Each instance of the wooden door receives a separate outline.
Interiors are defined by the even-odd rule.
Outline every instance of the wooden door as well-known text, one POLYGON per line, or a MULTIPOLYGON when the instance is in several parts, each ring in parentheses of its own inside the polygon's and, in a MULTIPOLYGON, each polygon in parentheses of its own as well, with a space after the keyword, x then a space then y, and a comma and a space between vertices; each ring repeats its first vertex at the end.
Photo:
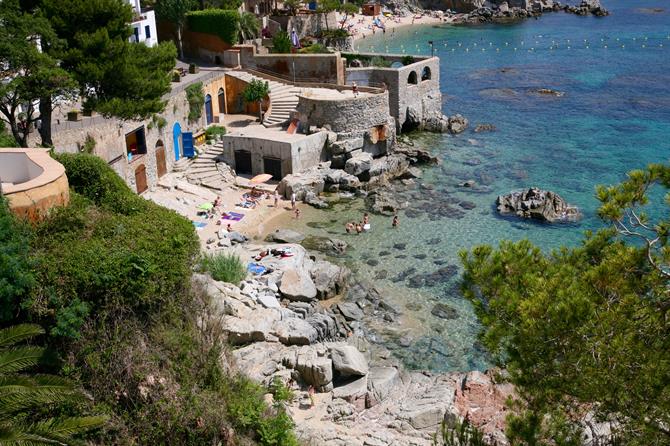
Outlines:
POLYGON ((156 157, 157 175, 159 179, 161 177, 167 173, 166 162, 165 147, 161 146, 156 149, 156 157))
POLYGON ((135 173, 135 178, 137 193, 142 193, 148 188, 147 183, 146 168, 144 163, 136 168, 135 173))

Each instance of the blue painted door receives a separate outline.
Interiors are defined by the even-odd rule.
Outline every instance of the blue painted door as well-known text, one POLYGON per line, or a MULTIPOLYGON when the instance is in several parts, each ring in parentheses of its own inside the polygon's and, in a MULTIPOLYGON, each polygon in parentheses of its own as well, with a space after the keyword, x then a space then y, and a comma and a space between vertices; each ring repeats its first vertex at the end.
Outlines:
POLYGON ((180 123, 176 122, 173 127, 173 141, 174 149, 175 161, 179 160, 181 155, 180 145, 180 141, 182 133, 181 132, 181 128, 180 123))
POLYGON ((205 98, 205 103, 206 123, 207 125, 211 124, 213 121, 212 100, 211 95, 207 94, 205 98))
POLYGON ((195 155, 193 140, 193 133, 189 132, 182 133, 183 155, 190 158, 194 157, 195 155))

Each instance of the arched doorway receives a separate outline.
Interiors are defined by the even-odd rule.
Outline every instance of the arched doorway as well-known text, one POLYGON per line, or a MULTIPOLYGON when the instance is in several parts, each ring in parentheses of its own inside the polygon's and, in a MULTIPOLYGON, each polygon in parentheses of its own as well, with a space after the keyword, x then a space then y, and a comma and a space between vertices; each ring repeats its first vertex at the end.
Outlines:
POLYGON ((173 126, 173 141, 174 149, 175 161, 179 161, 181 154, 180 142, 181 136, 181 128, 180 123, 176 122, 173 126))
POLYGON ((163 141, 159 139, 156 144, 155 154, 156 158, 156 165, 158 179, 167 173, 165 148, 163 141))
POLYGON ((218 104, 219 114, 224 114, 225 112, 225 93, 223 88, 220 88, 218 92, 218 104))
POLYGON ((431 71, 429 67, 424 67, 422 73, 421 80, 423 81, 430 80, 431 78, 431 71))
POLYGON ((205 104, 206 124, 208 125, 212 123, 213 121, 212 98, 211 95, 207 94, 205 98, 205 104))
POLYGON ((416 84, 418 83, 417 78, 417 74, 415 71, 411 71, 408 77, 408 84, 416 84))

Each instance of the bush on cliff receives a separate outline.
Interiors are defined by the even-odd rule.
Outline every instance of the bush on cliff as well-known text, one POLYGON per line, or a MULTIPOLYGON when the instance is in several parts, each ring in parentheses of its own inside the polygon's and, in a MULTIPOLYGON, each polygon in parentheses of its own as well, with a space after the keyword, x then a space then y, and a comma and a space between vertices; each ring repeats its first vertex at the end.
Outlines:
POLYGON ((202 33, 215 35, 225 42, 231 44, 236 44, 238 39, 240 15, 237 10, 215 9, 205 9, 205 10, 189 12, 186 16, 188 28, 189 30, 202 33))
POLYGON ((670 165, 652 165, 647 170, 631 172, 627 181, 618 186, 598 189, 598 198, 603 202, 598 214, 614 226, 586 236, 581 247, 562 249, 547 255, 528 241, 501 243, 498 249, 483 245, 461 255, 465 268, 464 293, 473 303, 484 328, 482 339, 488 348, 506 368, 522 399, 518 413, 510 418, 507 433, 511 443, 520 445, 581 444, 582 432, 592 422, 580 423, 590 412, 592 421, 612 421, 613 434, 620 444, 635 445, 668 444, 670 440, 670 294, 670 259, 668 203, 660 198, 670 187, 670 165), (653 206, 646 206, 653 199, 660 200, 653 206))
MULTIPOLYGON (((147 444, 198 445, 205 444, 251 444, 264 441, 264 425, 286 427, 284 435, 292 436, 291 431, 261 399, 262 391, 246 392, 243 387, 237 396, 257 407, 262 416, 246 429, 240 429, 228 408, 232 389, 243 379, 227 373, 222 365, 226 360, 223 332, 218 315, 212 312, 206 293, 189 283, 199 246, 191 221, 134 194, 102 160, 91 155, 56 155, 65 168, 71 183, 71 203, 28 231, 27 237, 11 243, 20 247, 30 242, 30 253, 16 249, 0 251, 14 260, 15 270, 34 275, 34 283, 28 283, 21 292, 2 293, 17 309, 12 313, 16 321, 40 322, 50 336, 45 340, 56 354, 45 366, 46 371, 66 377, 86 390, 94 403, 92 413, 106 415, 109 420, 95 441, 100 444, 128 445, 147 444)), ((12 290, 20 289, 19 274, 12 274, 6 279, 12 290)), ((16 223, 0 211, 0 224, 16 223)), ((46 415, 58 415, 45 409, 46 415)))

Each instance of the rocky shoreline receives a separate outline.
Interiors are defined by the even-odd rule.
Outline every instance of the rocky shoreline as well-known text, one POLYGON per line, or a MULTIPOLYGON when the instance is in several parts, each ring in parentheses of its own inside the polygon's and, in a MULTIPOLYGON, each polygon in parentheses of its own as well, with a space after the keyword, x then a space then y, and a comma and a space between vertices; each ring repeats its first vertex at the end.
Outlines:
POLYGON ((267 385, 277 378, 296 391, 297 398, 287 407, 296 423, 296 431, 300 439, 318 445, 430 445, 441 424, 466 417, 485 432, 488 439, 504 444, 505 400, 514 393, 511 386, 503 383, 496 371, 440 374, 405 370, 386 348, 370 344, 365 336, 364 315, 393 321, 399 311, 386 303, 377 290, 350 281, 349 270, 309 254, 300 244, 283 242, 305 242, 303 236, 292 231, 280 230, 270 236, 267 244, 237 246, 238 252, 244 259, 266 249, 290 249, 292 257, 266 257, 258 263, 268 272, 244 281, 238 286, 215 281, 206 275, 193 275, 194 286, 206 293, 229 343, 237 347, 231 352, 237 368, 256 381, 267 385), (317 390, 313 407, 308 392, 310 385, 317 390))
POLYGON ((512 6, 520 3, 511 1, 495 2, 481 2, 481 5, 475 2, 476 9, 462 16, 456 18, 453 23, 458 24, 506 23, 512 21, 520 20, 530 18, 537 18, 546 12, 557 12, 561 11, 582 16, 591 15, 600 17, 609 15, 609 11, 602 6, 599 0, 582 0, 579 5, 570 5, 551 0, 543 0, 536 2, 523 2, 518 6, 512 6))

